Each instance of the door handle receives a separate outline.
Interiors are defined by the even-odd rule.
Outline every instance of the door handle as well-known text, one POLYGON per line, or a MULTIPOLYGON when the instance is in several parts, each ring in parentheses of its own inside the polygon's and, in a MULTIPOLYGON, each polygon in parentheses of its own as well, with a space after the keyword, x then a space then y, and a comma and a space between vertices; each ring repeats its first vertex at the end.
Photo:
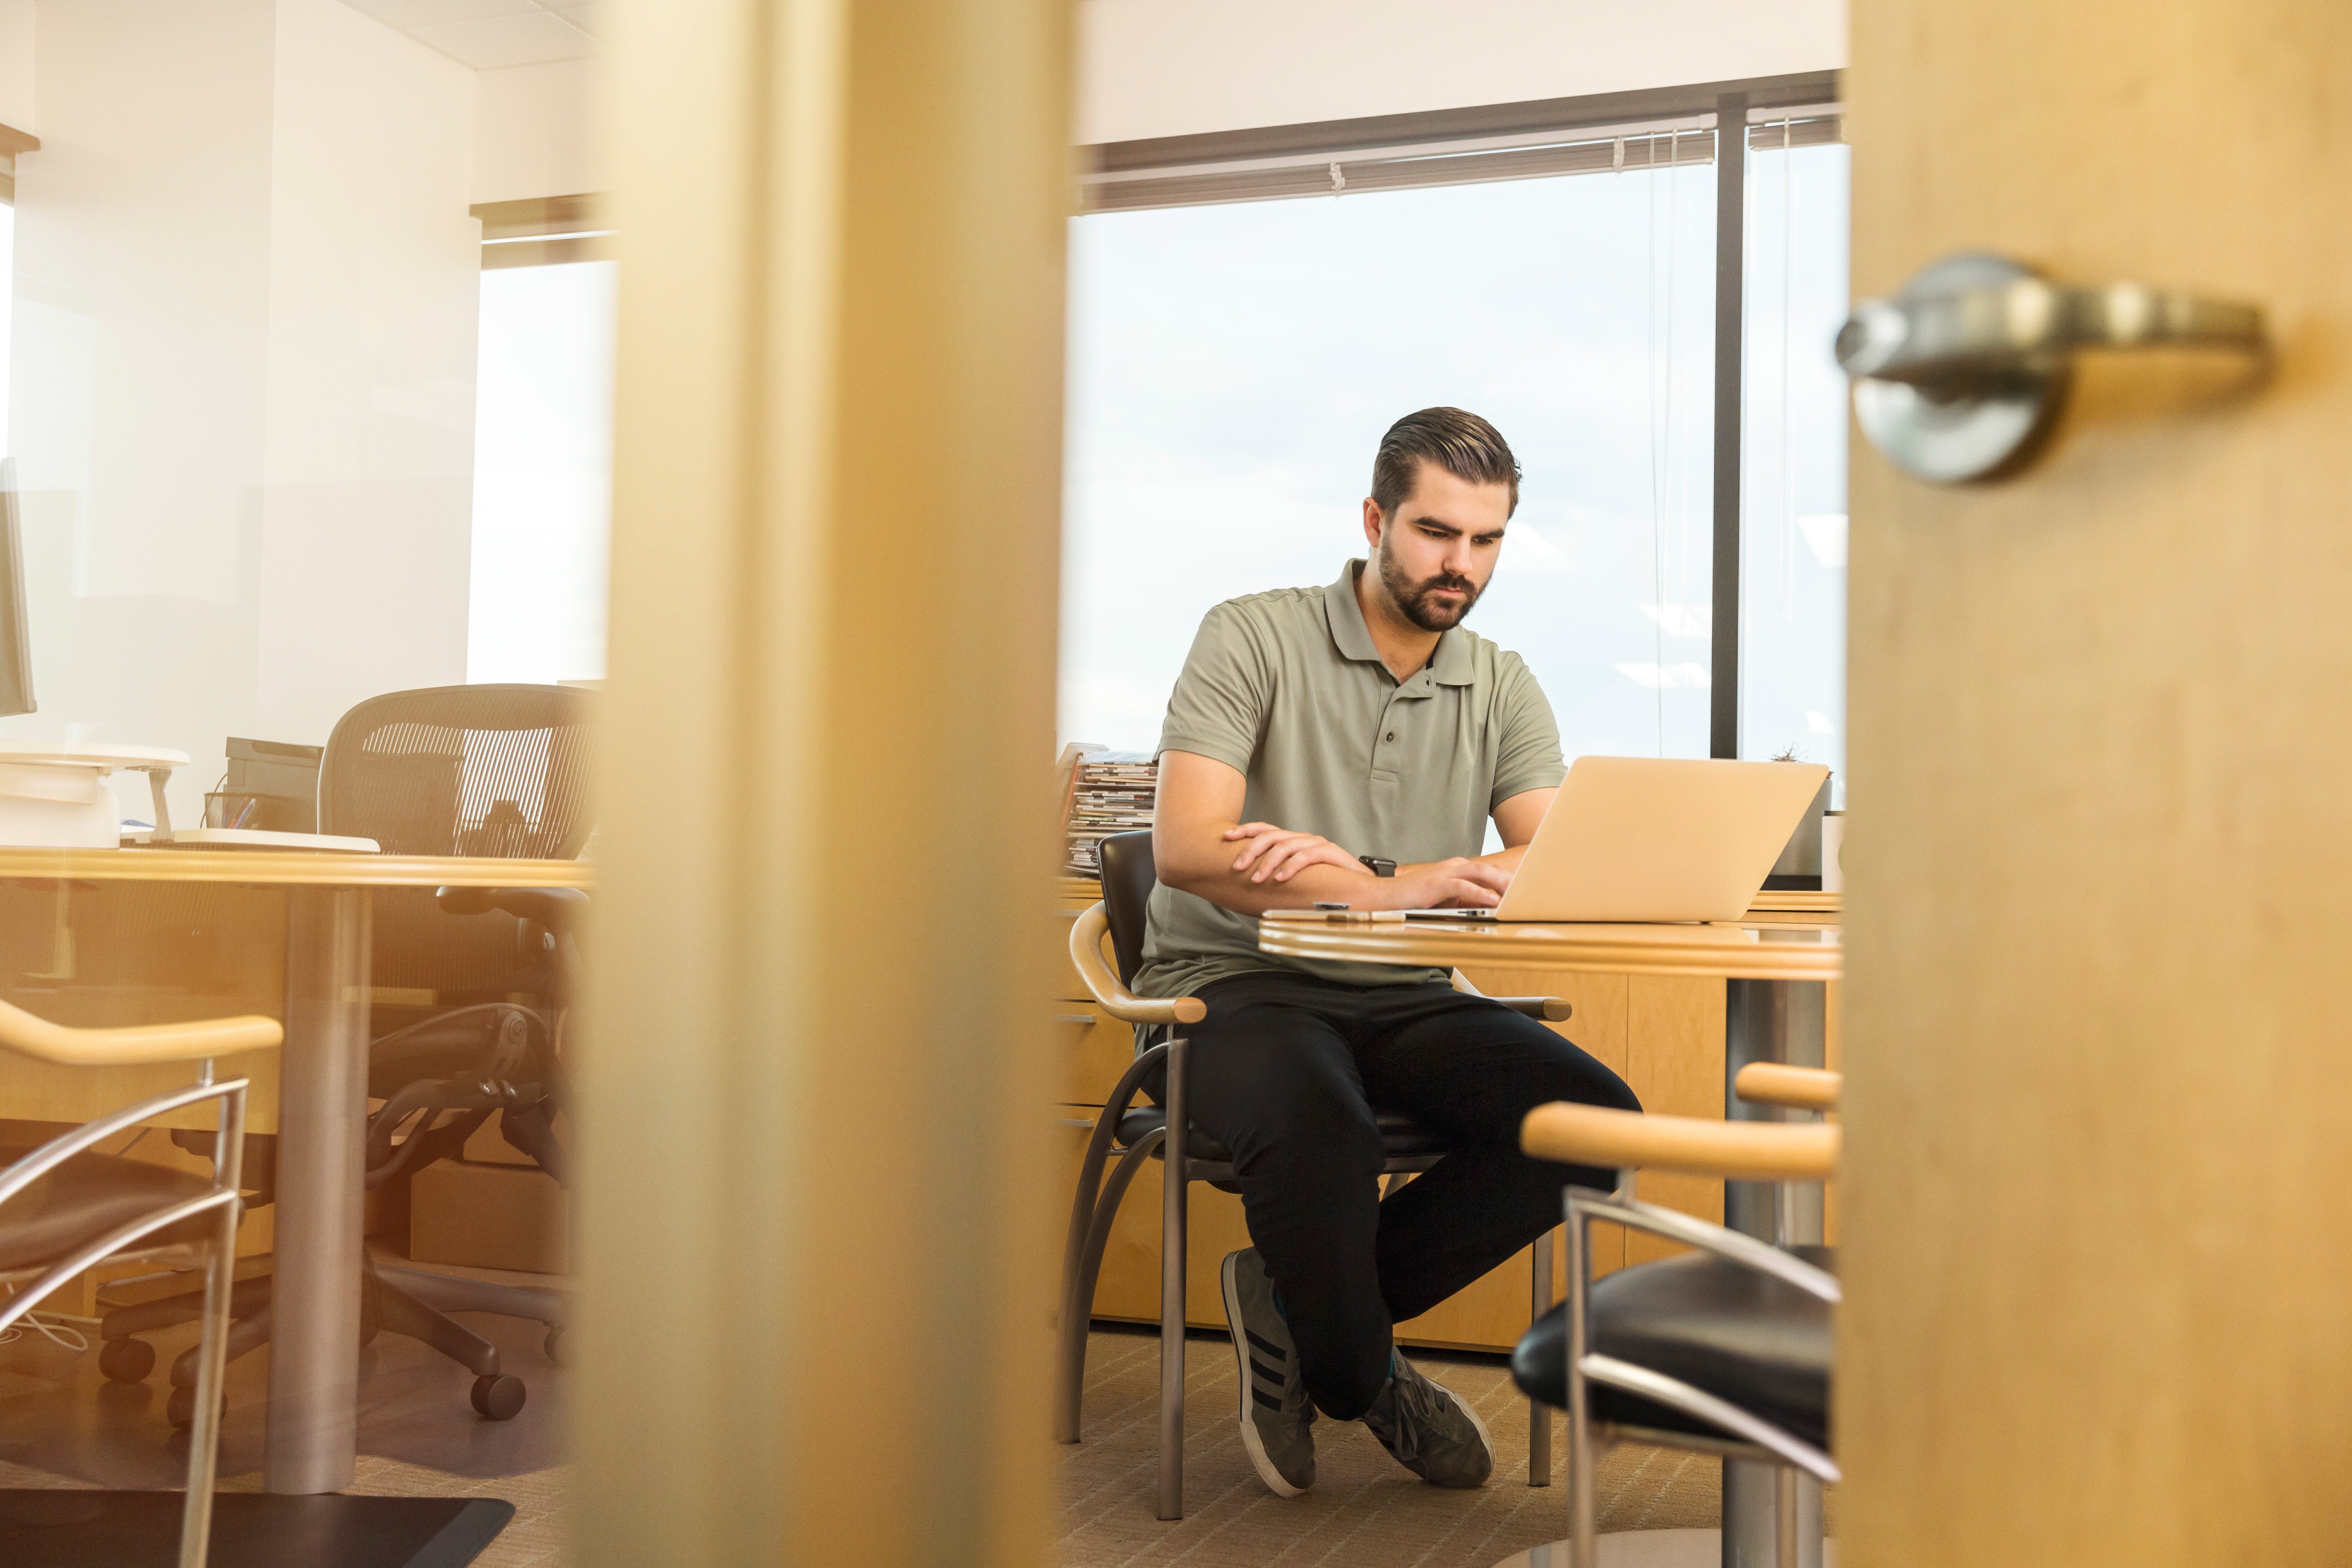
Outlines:
POLYGON ((1853 381, 1856 420, 1880 452, 1910 474, 1934 482, 1955 483, 2000 478, 2029 461, 2054 426, 2072 386, 2074 355, 2080 352, 2160 349, 2228 352, 2266 361, 2267 340, 2261 309, 2124 282, 2091 287, 2055 285, 2006 257, 1969 254, 1945 258, 1917 274, 1893 299, 1859 302, 1836 338, 1835 355, 1853 381))

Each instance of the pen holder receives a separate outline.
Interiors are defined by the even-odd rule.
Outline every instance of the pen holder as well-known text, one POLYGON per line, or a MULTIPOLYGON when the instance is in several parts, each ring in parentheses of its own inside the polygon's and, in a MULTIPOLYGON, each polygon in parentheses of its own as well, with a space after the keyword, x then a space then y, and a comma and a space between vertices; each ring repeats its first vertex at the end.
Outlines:
POLYGON ((205 796, 205 826, 208 828, 251 828, 257 826, 265 809, 266 797, 260 795, 226 792, 208 793, 205 796))

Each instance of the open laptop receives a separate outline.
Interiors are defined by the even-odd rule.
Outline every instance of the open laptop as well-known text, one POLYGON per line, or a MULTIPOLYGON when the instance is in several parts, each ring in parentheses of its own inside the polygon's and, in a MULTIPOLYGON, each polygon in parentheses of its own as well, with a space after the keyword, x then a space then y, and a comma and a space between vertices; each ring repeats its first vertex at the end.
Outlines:
POLYGON ((1738 921, 1745 915, 1830 771, 1820 764, 1582 756, 1575 760, 1492 918, 1506 921, 1640 922, 1738 921))

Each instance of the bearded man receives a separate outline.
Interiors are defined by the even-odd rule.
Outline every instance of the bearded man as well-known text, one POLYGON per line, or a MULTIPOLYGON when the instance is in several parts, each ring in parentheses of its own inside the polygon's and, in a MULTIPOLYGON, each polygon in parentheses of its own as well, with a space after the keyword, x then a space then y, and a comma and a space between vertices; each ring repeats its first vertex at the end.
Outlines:
POLYGON ((1223 1260, 1222 1288, 1240 1373, 1240 1432, 1257 1473, 1278 1496, 1296 1497, 1314 1481, 1314 1419, 1362 1420, 1399 1461, 1439 1487, 1477 1487, 1493 1470, 1492 1443, 1474 1410, 1396 1353, 1391 1329, 1479 1279, 1559 1221, 1562 1172, 1520 1154, 1517 1132, 1527 1110, 1554 1100, 1639 1110, 1622 1080, 1565 1037, 1501 1005, 1453 989, 1443 969, 1278 958, 1258 950, 1258 915, 1330 901, 1359 910, 1491 906, 1498 901, 1566 771, 1550 707, 1523 660, 1461 626, 1493 576, 1518 498, 1519 467, 1501 436, 1478 416, 1441 406, 1401 418, 1381 439, 1361 518, 1370 558, 1350 561, 1328 587, 1278 590, 1224 602, 1206 615, 1171 700, 1161 738, 1153 846, 1158 878, 1136 989, 1146 996, 1202 998, 1207 1017, 1190 1028, 1190 1119, 1232 1152, 1254 1246, 1223 1260), (1444 1136, 1454 1152, 1383 1199, 1377 1104, 1444 1136), (1479 856, 1490 816, 1506 848, 1479 856))

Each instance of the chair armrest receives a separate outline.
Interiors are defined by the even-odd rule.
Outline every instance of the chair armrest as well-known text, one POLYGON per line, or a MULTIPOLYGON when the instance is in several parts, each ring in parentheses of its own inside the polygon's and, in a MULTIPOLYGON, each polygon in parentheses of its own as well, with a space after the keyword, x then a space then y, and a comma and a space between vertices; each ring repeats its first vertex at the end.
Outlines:
POLYGON ((284 1033, 278 1021, 255 1016, 181 1023, 114 1027, 75 1027, 55 1024, 7 1004, 0 1002, 0 1048, 50 1063, 70 1066, 140 1065, 214 1058, 248 1050, 278 1047, 284 1033))
POLYGON ((1205 1017, 1205 1005, 1196 998, 1147 999, 1136 995, 1125 986, 1103 961, 1099 945, 1108 925, 1104 904, 1097 901, 1074 921, 1068 945, 1071 960, 1096 1002, 1118 1020, 1133 1024, 1197 1023, 1205 1017))
POLYGON ((1451 980, 1454 988, 1465 994, 1494 1001, 1521 1015, 1546 1022, 1565 1022, 1572 1016, 1572 1007, 1566 1000, 1555 997, 1488 997, 1457 967, 1452 972, 1451 980))
POLYGON ((1841 1128, 1828 1123, 1736 1122, 1643 1113, 1556 1101, 1535 1109, 1522 1121, 1521 1147, 1530 1156, 1549 1161, 1620 1169, 1653 1169, 1734 1180, 1778 1182, 1824 1180, 1833 1175, 1839 1153, 1841 1128))
POLYGON ((1758 1061, 1742 1068, 1735 1078, 1735 1093, 1747 1102, 1825 1111, 1837 1109, 1842 1088, 1842 1075, 1836 1072, 1758 1061))
POLYGON ((444 912, 463 915, 479 914, 496 909, 540 925, 560 935, 573 934, 589 907, 589 895, 582 889, 553 888, 493 888, 463 886, 437 888, 435 901, 444 912))

